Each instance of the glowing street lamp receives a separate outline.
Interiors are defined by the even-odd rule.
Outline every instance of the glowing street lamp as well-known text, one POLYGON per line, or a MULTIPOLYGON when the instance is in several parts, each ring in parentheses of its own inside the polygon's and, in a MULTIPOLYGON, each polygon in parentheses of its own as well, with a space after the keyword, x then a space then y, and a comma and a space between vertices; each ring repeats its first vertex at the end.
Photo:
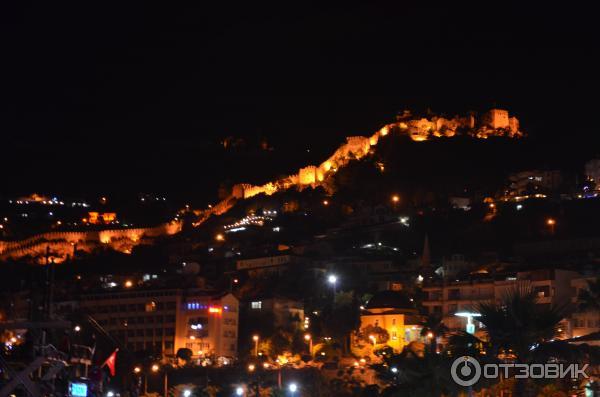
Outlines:
POLYGON ((367 337, 372 341, 374 347, 376 344, 377 340, 376 336, 371 334, 367 337))
POLYGON ((258 349, 259 335, 253 335, 253 337, 252 338, 255 344, 255 356, 258 356, 258 349))
POLYGON ((237 387, 235 392, 237 396, 243 396, 244 390, 242 387, 237 387))
POLYGON ((546 221, 547 226, 548 225, 551 234, 554 234, 555 230, 556 220, 552 218, 548 218, 546 221))
POLYGON ((308 342, 309 346, 309 355, 313 356, 312 355, 313 347, 313 343, 312 336, 308 333, 304 335, 304 339, 308 342))
POLYGON ((75 333, 76 332, 80 332, 81 331, 81 327, 78 325, 77 324, 74 328, 75 333))
POLYGON ((216 235, 215 238, 216 241, 224 241, 225 239, 224 235, 220 233, 216 235))
POLYGON ((248 366, 248 370, 249 372, 253 372, 255 369, 255 365, 253 364, 249 364, 248 366))
POLYGON ((133 371, 135 372, 133 373, 139 374, 141 372, 141 368, 139 366, 135 366, 137 367, 134 367, 133 371))
POLYGON ((183 397, 190 397, 192 393, 191 390, 187 389, 183 391, 183 397))
POLYGON ((151 368, 152 372, 158 372, 160 368, 158 364, 153 364, 151 368))
POLYGON ((336 288, 337 283, 338 279, 336 275, 332 274, 328 276, 328 283, 332 285, 333 289, 334 300, 335 300, 336 288))
POLYGON ((298 389, 298 385, 295 383, 290 383, 288 387, 290 392, 293 397, 294 395, 298 389))

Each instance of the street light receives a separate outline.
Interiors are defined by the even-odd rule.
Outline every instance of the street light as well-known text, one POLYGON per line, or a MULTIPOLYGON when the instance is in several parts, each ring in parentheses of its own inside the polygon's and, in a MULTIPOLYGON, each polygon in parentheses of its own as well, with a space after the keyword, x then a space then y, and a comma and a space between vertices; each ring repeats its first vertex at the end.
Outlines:
POLYGON ((237 396, 242 396, 244 392, 243 388, 241 387, 237 387, 235 392, 237 396))
POLYGON ((289 384, 289 390, 291 393, 293 397, 294 393, 298 390, 298 387, 296 383, 293 383, 289 384))
POLYGON ((369 338, 372 342, 374 347, 376 344, 377 339, 376 336, 371 334, 370 336, 369 334, 369 338))
POLYGON ((255 369, 255 365, 253 364, 249 364, 248 366, 248 370, 249 372, 253 372, 255 369))
POLYGON ((153 364, 151 368, 152 372, 158 372, 160 368, 158 364, 153 364))
POLYGON ((183 396, 186 397, 190 397, 192 393, 191 392, 189 389, 187 389, 183 391, 183 396))
POLYGON ((139 366, 135 366, 137 367, 134 367, 134 373, 139 374, 141 372, 141 368, 139 366))
POLYGON ((338 280, 336 275, 332 274, 328 276, 328 281, 333 287, 333 296, 335 302, 336 287, 337 281, 338 280))
POLYGON ((552 218, 548 218, 546 221, 546 224, 549 226, 551 234, 554 234, 556 222, 556 220, 552 218))
POLYGON ((313 356, 312 355, 313 347, 313 343, 312 336, 308 333, 304 335, 304 339, 309 343, 309 355, 313 356))
POLYGON ((258 349, 259 335, 254 334, 252 338, 255 344, 255 356, 258 356, 258 349))
POLYGON ((81 327, 78 325, 77 324, 74 328, 75 333, 76 332, 80 332, 81 331, 81 327))

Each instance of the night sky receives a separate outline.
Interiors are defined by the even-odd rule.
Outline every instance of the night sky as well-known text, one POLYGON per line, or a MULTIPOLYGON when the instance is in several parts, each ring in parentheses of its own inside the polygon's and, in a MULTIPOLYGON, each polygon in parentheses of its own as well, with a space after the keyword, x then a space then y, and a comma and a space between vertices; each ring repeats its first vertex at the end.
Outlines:
POLYGON ((492 9, 473 4, 468 7, 453 2, 444 7, 423 7, 416 2, 364 1, 325 5, 320 2, 195 2, 191 7, 168 3, 47 2, 3 4, 0 10, 2 45, 0 99, 2 195, 37 191, 89 195, 109 193, 168 192, 180 198, 214 196, 219 180, 247 178, 253 167, 241 167, 216 146, 221 138, 232 134, 253 141, 265 136, 279 152, 262 166, 270 170, 283 156, 289 160, 279 172, 283 173, 331 150, 347 135, 370 134, 404 108, 432 109, 450 115, 497 105, 520 117, 523 127, 556 164, 578 165, 599 152, 598 141, 598 38, 596 15, 592 10, 547 4, 531 9, 498 1, 492 9))

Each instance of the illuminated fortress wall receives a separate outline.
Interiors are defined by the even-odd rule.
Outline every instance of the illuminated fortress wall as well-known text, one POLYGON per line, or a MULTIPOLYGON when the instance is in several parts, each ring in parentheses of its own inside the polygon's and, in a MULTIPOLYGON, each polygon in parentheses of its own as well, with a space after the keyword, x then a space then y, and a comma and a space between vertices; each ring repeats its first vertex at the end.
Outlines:
POLYGON ((219 215, 224 213, 235 204, 236 200, 247 199, 260 194, 271 195, 278 191, 294 188, 302 189, 307 186, 316 187, 323 183, 327 177, 351 161, 363 158, 369 153, 372 147, 377 145, 380 139, 394 131, 408 136, 414 141, 418 142, 441 137, 453 137, 461 131, 467 131, 467 135, 477 138, 486 139, 491 136, 519 137, 523 135, 520 131, 519 122, 516 117, 510 117, 508 111, 500 109, 491 109, 478 120, 472 114, 465 116, 456 116, 451 119, 435 116, 428 118, 411 118, 409 110, 404 112, 405 117, 400 121, 386 125, 369 137, 361 136, 346 137, 346 143, 342 144, 331 156, 318 166, 310 165, 299 169, 297 173, 280 180, 269 182, 263 185, 239 184, 233 186, 231 195, 210 209, 196 212, 199 217, 194 225, 198 226, 212 215, 219 215))
POLYGON ((0 259, 19 258, 30 256, 34 258, 46 256, 47 249, 57 264, 64 261, 68 255, 72 255, 75 248, 81 251, 89 252, 97 247, 106 246, 121 252, 130 253, 133 247, 145 241, 149 242, 157 237, 177 234, 182 228, 182 222, 170 222, 155 227, 145 228, 118 229, 94 231, 72 232, 49 232, 33 236, 24 240, 14 241, 0 241, 0 259))

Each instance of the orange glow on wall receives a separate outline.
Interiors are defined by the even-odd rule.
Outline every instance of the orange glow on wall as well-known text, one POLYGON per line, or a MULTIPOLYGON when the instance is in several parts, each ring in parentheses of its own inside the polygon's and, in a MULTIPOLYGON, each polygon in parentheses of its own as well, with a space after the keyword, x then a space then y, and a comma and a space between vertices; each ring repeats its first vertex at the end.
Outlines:
POLYGON ((216 314, 221 314, 222 312, 222 308, 218 307, 214 307, 212 306, 208 308, 209 313, 216 314))
POLYGON ((109 223, 115 221, 117 217, 116 213, 108 212, 100 214, 100 213, 95 211, 91 211, 89 212, 88 213, 88 223, 97 225, 95 224, 109 223))

